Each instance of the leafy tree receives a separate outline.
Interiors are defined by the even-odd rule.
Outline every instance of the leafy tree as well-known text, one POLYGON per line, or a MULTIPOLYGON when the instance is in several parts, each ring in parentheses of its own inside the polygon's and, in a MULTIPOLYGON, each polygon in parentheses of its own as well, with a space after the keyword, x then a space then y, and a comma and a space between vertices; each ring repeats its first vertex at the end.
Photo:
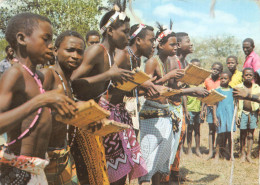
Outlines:
POLYGON ((202 64, 202 66, 210 70, 212 63, 219 61, 217 62, 222 62, 225 67, 226 58, 231 55, 237 56, 239 64, 238 68, 241 69, 244 61, 244 54, 242 50, 242 46, 240 42, 234 36, 226 35, 222 35, 220 36, 210 37, 197 39, 193 40, 192 38, 193 45, 195 49, 193 54, 189 55, 188 56, 188 60, 192 59, 193 58, 197 58, 201 60, 202 64))
POLYGON ((51 20, 54 30, 54 35, 58 35, 63 31, 70 29, 75 30, 84 35, 88 30, 93 29, 98 29, 98 23, 97 16, 100 15, 98 8, 101 4, 101 0, 18 0, 20 1, 14 0, 5 1, 1 4, 0 11, 0 30, 2 33, 1 35, 3 36, 9 19, 13 16, 19 13, 26 12, 30 12, 39 14, 47 17, 51 20))

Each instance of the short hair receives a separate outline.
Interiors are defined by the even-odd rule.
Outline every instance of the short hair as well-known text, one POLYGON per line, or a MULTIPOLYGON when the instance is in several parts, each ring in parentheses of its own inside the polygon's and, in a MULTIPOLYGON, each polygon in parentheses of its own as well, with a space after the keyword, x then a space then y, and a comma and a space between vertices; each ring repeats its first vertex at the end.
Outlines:
POLYGON ((199 59, 195 58, 191 60, 190 63, 196 62, 201 63, 199 59))
POLYGON ((11 48, 10 44, 9 46, 8 44, 5 48, 5 52, 7 53, 10 47, 11 48))
POLYGON ((29 13, 20 13, 22 14, 18 14, 11 18, 9 22, 6 30, 5 37, 8 42, 13 49, 16 50, 17 50, 17 44, 16 34, 19 32, 24 32, 27 36, 31 36, 35 27, 38 26, 40 20, 41 21, 45 21, 51 24, 51 22, 48 18, 37 14, 29 13))
POLYGON ((224 71, 220 73, 220 75, 223 74, 227 74, 231 80, 232 76, 232 73, 229 71, 224 71))
POLYGON ((188 36, 189 36, 188 33, 184 32, 177 32, 176 34, 177 42, 181 42, 183 37, 188 36))
POLYGON ((247 38, 242 42, 244 43, 245 42, 249 42, 253 48, 255 45, 254 46, 254 42, 252 38, 247 38))
POLYGON ((211 68, 215 65, 219 65, 221 69, 221 73, 223 70, 223 64, 220 62, 214 62, 211 67, 211 68))
POLYGON ((226 60, 227 63, 228 59, 233 58, 236 62, 237 64, 238 62, 238 60, 236 56, 230 55, 232 56, 228 56, 226 60))
MULTIPOLYGON (((143 28, 142 29, 133 39, 131 39, 129 44, 130 46, 133 45, 136 39, 136 37, 143 38, 141 39, 145 38, 145 36, 148 30, 150 31, 154 31, 154 28, 152 26, 144 25, 147 27, 143 28)), ((132 26, 130 30, 130 36, 139 28, 139 24, 136 24, 132 26)))
MULTIPOLYGON (((171 32, 171 33, 166 36, 165 36, 161 39, 160 44, 165 44, 168 40, 170 37, 176 37, 176 36, 175 32, 171 32)), ((160 34, 164 32, 166 30, 168 30, 162 26, 158 21, 157 24, 158 30, 156 34, 156 38, 158 38, 160 34)), ((158 44, 157 49, 159 49, 159 45, 158 44)))
MULTIPOLYGON (((124 20, 120 20, 118 16, 115 21, 112 22, 110 26, 115 29, 119 28, 121 26, 126 22, 130 22, 130 19, 127 15, 126 18, 124 20)), ((108 12, 102 17, 102 18, 100 22, 100 29, 108 22, 112 15, 113 16, 115 12, 115 10, 113 10, 108 12)), ((106 32, 106 31, 102 34, 104 35, 106 32)))
POLYGON ((252 72, 254 75, 254 71, 253 68, 246 67, 248 68, 244 68, 242 72, 243 76, 245 74, 243 73, 247 70, 253 71, 252 72))
POLYGON ((75 31, 69 30, 62 32, 57 38, 55 42, 55 47, 58 48, 59 48, 61 43, 62 43, 65 38, 65 37, 69 36, 73 36, 78 38, 82 40, 84 44, 84 49, 85 47, 85 42, 83 37, 82 36, 82 35, 75 31))
POLYGON ((100 39, 100 35, 98 31, 94 30, 91 30, 87 32, 86 37, 86 41, 88 41, 89 37, 92 36, 98 36, 100 39))

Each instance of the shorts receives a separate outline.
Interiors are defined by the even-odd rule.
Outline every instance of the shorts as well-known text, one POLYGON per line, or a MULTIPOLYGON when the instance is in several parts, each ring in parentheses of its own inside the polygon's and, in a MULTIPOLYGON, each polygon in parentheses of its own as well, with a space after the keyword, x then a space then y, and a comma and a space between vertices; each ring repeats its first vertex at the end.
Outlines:
POLYGON ((202 120, 200 118, 200 112, 189 112, 190 118, 190 120, 186 120, 187 124, 189 125, 200 124, 202 120))
POLYGON ((207 123, 212 124, 213 124, 213 107, 211 106, 207 106, 207 118, 206 119, 207 123))
POLYGON ((248 115, 246 114, 242 111, 242 114, 240 120, 240 128, 241 130, 246 129, 253 129, 257 128, 257 118, 258 114, 257 111, 253 112, 250 112, 248 115), (250 117, 250 121, 249 123, 249 119, 250 117))

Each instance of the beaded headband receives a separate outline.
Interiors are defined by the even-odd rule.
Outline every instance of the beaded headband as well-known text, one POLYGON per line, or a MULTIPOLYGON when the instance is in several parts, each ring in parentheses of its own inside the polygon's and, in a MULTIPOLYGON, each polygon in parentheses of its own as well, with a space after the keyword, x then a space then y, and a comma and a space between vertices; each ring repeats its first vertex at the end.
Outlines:
POLYGON ((102 27, 100 31, 102 35, 103 35, 103 34, 107 29, 117 18, 118 17, 120 18, 118 19, 124 21, 126 17, 126 13, 124 12, 120 12, 119 13, 120 9, 116 4, 114 7, 115 13, 111 16, 106 24, 102 27))
POLYGON ((145 28, 147 27, 143 24, 139 24, 139 26, 137 30, 131 35, 130 40, 134 39, 136 36, 137 35, 140 33, 143 28, 145 28))
POLYGON ((159 35, 157 38, 155 42, 155 47, 157 47, 163 38, 172 33, 172 31, 168 29, 164 31, 160 34, 159 35))

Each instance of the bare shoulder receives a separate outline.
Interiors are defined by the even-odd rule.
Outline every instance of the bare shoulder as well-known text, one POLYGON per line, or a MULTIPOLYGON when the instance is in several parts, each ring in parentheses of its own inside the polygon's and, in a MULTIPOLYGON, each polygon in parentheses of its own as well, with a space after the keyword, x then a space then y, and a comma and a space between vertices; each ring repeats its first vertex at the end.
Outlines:
POLYGON ((0 80, 0 91, 5 90, 15 90, 19 88, 21 86, 18 84, 23 84, 23 73, 24 71, 21 66, 18 65, 14 65, 6 71, 5 72, 2 76, 0 80))
POLYGON ((121 49, 116 49, 115 54, 115 55, 114 59, 116 64, 120 67, 125 68, 127 65, 129 55, 127 49, 119 50, 121 49))
POLYGON ((169 66, 171 70, 174 69, 178 69, 179 68, 178 65, 178 58, 175 56, 170 56, 172 57, 168 57, 169 66))
POLYGON ((52 84, 54 83, 55 79, 53 71, 53 69, 49 68, 44 68, 40 70, 39 73, 38 73, 41 79, 43 84, 43 88, 46 90, 48 90, 52 89, 52 84))
POLYGON ((96 45, 93 45, 87 48, 84 53, 84 58, 82 63, 83 65, 89 63, 96 63, 100 60, 97 60, 104 56, 104 52, 105 52, 104 48, 99 44, 94 44, 96 45))
POLYGON ((147 65, 152 66, 150 65, 154 66, 157 66, 158 62, 156 58, 157 57, 152 57, 146 61, 146 67, 147 65))

